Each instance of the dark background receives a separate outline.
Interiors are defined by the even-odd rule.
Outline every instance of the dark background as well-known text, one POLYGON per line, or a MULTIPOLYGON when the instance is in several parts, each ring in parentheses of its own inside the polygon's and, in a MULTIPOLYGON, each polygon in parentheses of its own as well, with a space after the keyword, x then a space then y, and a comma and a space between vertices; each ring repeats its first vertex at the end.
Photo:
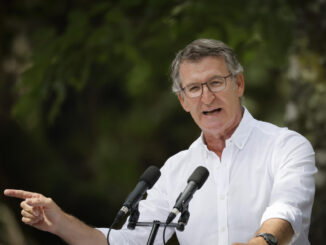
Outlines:
MULTIPOLYGON (((326 146, 326 80, 325 76, 326 56, 326 0, 282 0, 176 1, 134 0, 112 1, 70 0, 65 1, 13 0, 2 2, 0 6, 0 190, 7 188, 17 188, 39 192, 51 197, 66 211, 95 226, 108 227, 124 199, 134 186, 143 170, 150 165, 162 166, 169 156, 188 147, 200 132, 190 117, 183 111, 171 89, 169 66, 177 51, 193 40, 199 38, 212 38, 222 40, 235 50, 245 70, 246 89, 244 103, 256 118, 291 128, 306 136, 314 146, 319 172, 316 177, 317 189, 311 224, 310 239, 312 244, 324 244, 326 211, 325 184, 326 146)), ((0 195, 0 245, 64 244, 60 239, 20 223, 19 201, 0 195)), ((168 244, 178 244, 173 240, 168 244)))

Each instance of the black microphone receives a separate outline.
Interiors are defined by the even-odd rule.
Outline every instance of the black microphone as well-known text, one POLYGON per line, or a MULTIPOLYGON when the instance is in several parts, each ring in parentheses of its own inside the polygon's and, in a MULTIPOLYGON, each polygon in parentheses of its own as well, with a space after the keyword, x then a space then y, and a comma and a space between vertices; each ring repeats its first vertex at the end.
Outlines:
POLYGON ((156 182, 159 178, 161 174, 159 169, 158 168, 154 166, 149 166, 145 171, 140 178, 138 183, 134 189, 127 197, 122 207, 117 214, 114 220, 113 224, 117 224, 126 214, 137 206, 139 202, 143 197, 143 196, 147 190, 152 188, 152 187, 156 182))
POLYGON ((167 224, 171 223, 178 213, 183 212, 187 207, 195 192, 196 191, 200 189, 207 179, 209 175, 209 174, 208 170, 204 167, 202 166, 198 166, 189 178, 187 182, 188 184, 184 190, 185 191, 181 192, 175 203, 174 207, 170 213, 166 221, 166 225, 167 224))

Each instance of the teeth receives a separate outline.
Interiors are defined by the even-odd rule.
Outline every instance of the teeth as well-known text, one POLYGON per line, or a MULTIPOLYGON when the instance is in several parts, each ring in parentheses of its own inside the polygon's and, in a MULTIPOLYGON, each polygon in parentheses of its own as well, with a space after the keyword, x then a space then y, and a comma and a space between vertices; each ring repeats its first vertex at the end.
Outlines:
POLYGON ((219 108, 209 111, 203 111, 203 114, 207 115, 215 112, 220 112, 221 110, 221 108, 219 108))

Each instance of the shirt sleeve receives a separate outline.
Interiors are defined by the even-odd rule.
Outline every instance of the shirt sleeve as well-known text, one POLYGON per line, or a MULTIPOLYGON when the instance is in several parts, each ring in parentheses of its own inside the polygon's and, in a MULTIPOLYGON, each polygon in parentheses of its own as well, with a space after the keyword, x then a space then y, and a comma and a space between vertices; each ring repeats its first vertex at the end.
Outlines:
POLYGON ((315 164, 315 158, 313 149, 310 143, 301 135, 292 131, 288 131, 278 139, 275 145, 275 151, 272 163, 271 172, 274 177, 274 181, 269 204, 262 217, 261 223, 262 223, 271 218, 280 218, 288 221, 291 225, 294 231, 294 235, 291 242, 292 244, 300 235, 303 232, 308 234, 309 229, 311 212, 315 190, 314 176, 317 171, 315 164))
MULTIPOLYGON (((161 176, 157 182, 153 187, 148 193, 146 200, 142 200, 139 204, 139 211, 140 213, 139 222, 153 222, 155 219, 164 223, 170 211, 169 206, 167 199, 166 186, 166 178, 167 174, 166 167, 161 168, 161 176)), ((133 230, 129 230, 127 227, 128 219, 123 227, 119 230, 111 230, 109 239, 110 245, 118 245, 122 244, 127 245, 141 245, 146 244, 150 234, 151 227, 137 227, 133 230)), ((155 245, 159 245, 163 244, 163 227, 160 227, 156 236, 155 245)), ((165 237, 166 241, 174 234, 174 229, 167 228, 165 237)), ((108 229, 106 228, 96 228, 100 231, 107 237, 108 229)))

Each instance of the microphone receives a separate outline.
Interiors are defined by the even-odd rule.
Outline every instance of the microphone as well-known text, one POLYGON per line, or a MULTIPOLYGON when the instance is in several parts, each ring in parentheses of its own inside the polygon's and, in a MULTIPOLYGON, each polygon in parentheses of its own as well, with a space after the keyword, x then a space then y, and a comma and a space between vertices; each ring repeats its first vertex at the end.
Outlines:
POLYGON ((174 207, 170 213, 166 221, 166 225, 167 224, 171 223, 178 213, 183 212, 187 207, 195 192, 196 191, 200 189, 207 179, 209 175, 209 174, 208 170, 204 167, 202 166, 198 166, 194 171, 187 181, 188 185, 186 187, 183 192, 181 192, 175 203, 174 207))
POLYGON ((134 189, 127 197, 122 207, 117 214, 114 220, 113 224, 117 224, 126 214, 137 206, 139 202, 143 197, 143 196, 147 190, 147 189, 151 189, 152 187, 156 182, 159 178, 161 174, 159 169, 158 168, 154 166, 149 166, 145 171, 140 178, 138 183, 134 189))

